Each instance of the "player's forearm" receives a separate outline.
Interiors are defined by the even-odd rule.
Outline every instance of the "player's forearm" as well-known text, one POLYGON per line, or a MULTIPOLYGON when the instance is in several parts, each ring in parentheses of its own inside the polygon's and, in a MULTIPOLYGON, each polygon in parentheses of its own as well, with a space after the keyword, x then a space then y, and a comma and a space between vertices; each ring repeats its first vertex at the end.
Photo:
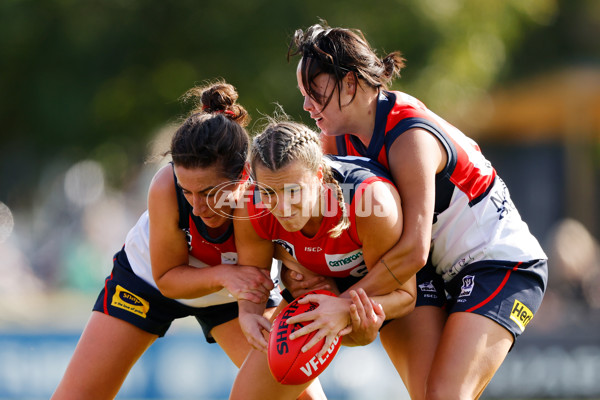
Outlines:
POLYGON ((189 299, 201 297, 219 291, 224 287, 219 283, 217 267, 198 268, 187 265, 183 265, 172 268, 156 280, 157 287, 165 297, 176 299, 189 299))
POLYGON ((261 303, 255 303, 248 300, 238 299, 238 304, 239 312, 238 310, 240 316, 250 314, 262 315, 266 307, 266 301, 261 303))
POLYGON ((386 319, 387 320, 403 317, 415 309, 416 297, 407 291, 400 289, 398 289, 388 294, 381 296, 373 296, 372 299, 381 305, 385 313, 386 319))
POLYGON ((371 296, 389 293, 405 284, 424 266, 427 261, 427 254, 428 250, 416 245, 407 245, 401 239, 396 245, 385 254, 370 268, 368 274, 351 288, 362 287, 371 296))

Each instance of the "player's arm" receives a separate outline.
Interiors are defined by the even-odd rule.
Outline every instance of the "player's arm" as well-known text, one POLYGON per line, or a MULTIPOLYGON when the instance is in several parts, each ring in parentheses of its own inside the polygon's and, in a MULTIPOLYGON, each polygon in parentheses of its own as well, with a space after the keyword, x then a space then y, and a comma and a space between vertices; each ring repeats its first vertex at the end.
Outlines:
MULTIPOLYGON (((364 278, 348 289, 342 296, 349 296, 352 301, 350 308, 351 324, 340 333, 344 338, 343 344, 347 346, 355 346, 368 344, 375 340, 384 320, 397 318, 407 314, 413 310, 416 302, 416 279, 413 275, 409 280, 402 284, 398 282, 385 282, 373 292, 367 291, 362 285, 364 278)), ((360 200, 360 204, 363 210, 371 210, 370 214, 362 216, 358 213, 356 221, 357 231, 363 245, 363 256, 369 271, 366 276, 370 276, 370 271, 382 255, 396 244, 402 232, 403 227, 401 203, 397 191, 390 183, 377 182, 369 186, 360 200), (373 207, 368 207, 371 202, 373 207)))
POLYGON ((177 200, 172 165, 167 165, 157 172, 151 183, 148 198, 149 226, 149 242, 150 254, 153 276, 158 288, 165 297, 176 298, 197 298, 221 290, 224 286, 237 298, 241 296, 259 302, 264 300, 268 295, 268 291, 265 287, 270 284, 270 279, 266 279, 260 272, 254 269, 240 269, 236 266, 223 264, 204 268, 197 268, 189 265, 189 259, 188 246, 185 234, 179 227, 179 210, 177 200))
POLYGON ((387 279, 382 279, 380 283, 374 287, 372 283, 368 285, 363 284, 374 267, 384 254, 396 245, 403 231, 403 217, 400 198, 394 186, 385 182, 375 182, 368 186, 358 202, 356 221, 357 232, 363 246, 363 255, 365 263, 369 271, 363 278, 348 289, 341 297, 349 296, 349 291, 361 288, 372 300, 381 305, 388 319, 398 318, 413 310, 416 298, 416 280, 413 276, 402 282, 387 279), (358 210, 369 210, 370 212, 362 214, 358 210))
MULTIPOLYGON (((241 265, 247 265, 256 267, 264 271, 268 276, 271 266, 274 253, 274 245, 272 241, 260 237, 254 228, 249 218, 246 201, 244 206, 236 209, 234 215, 234 227, 236 247, 238 254, 238 263, 241 265)), ((267 350, 267 342, 263 335, 263 330, 269 331, 271 324, 263 315, 266 305, 266 300, 260 303, 256 303, 242 299, 238 299, 239 311, 239 321, 242 329, 249 343, 255 348, 264 352, 267 350)))
POLYGON ((447 161, 447 156, 440 142, 430 133, 422 129, 415 128, 405 132, 396 139, 389 152, 389 158, 390 170, 402 201, 403 222, 405 227, 399 240, 392 248, 380 257, 363 279, 362 286, 370 293, 385 282, 392 284, 396 282, 405 283, 421 269, 426 263, 430 247, 431 235, 431 227, 434 213, 436 173, 443 169, 447 161))
MULTIPOLYGON (((362 328, 355 339, 349 339, 352 344, 367 344, 374 340, 387 314, 393 318, 406 314, 413 309, 416 297, 415 279, 410 280, 401 285, 397 282, 390 284, 386 282, 380 287, 375 285, 375 290, 371 291, 361 285, 363 278, 337 298, 318 295, 308 295, 298 302, 302 303, 311 302, 320 304, 317 309, 288 319, 288 323, 295 323, 310 320, 314 321, 290 335, 291 340, 315 330, 319 330, 302 349, 309 349, 325 336, 326 342, 319 354, 322 355, 329 347, 337 335, 349 333, 353 329, 345 329, 349 326, 356 330, 362 328), (359 321, 355 319, 359 311, 373 319, 359 321), (372 297, 365 301, 365 296, 372 297)), ((356 228, 363 247, 363 257, 368 268, 372 267, 382 255, 397 242, 402 231, 402 216, 398 194, 391 184, 382 182, 372 182, 354 203, 356 215, 356 228)))

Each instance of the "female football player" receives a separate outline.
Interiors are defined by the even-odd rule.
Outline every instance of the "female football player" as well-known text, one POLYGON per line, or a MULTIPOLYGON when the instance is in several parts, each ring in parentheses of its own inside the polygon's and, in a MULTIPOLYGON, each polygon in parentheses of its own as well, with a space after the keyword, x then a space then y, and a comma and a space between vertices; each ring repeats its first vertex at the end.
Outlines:
MULTIPOLYGON (((237 300, 242 299, 267 305, 266 317, 270 315, 279 300, 268 270, 238 265, 231 218, 232 206, 245 190, 246 179, 243 173, 249 145, 249 136, 244 128, 250 120, 247 111, 237 103, 238 94, 233 86, 222 81, 206 87, 193 89, 187 94, 201 97, 199 105, 173 135, 170 152, 173 161, 156 172, 149 189, 148 209, 127 235, 124 247, 115 255, 113 269, 97 299, 90 319, 82 335, 62 380, 52 399, 114 399, 133 365, 154 341, 165 334, 174 319, 193 316, 197 319, 208 342, 218 344, 239 368, 250 348, 239 326, 237 300)), ((324 395, 317 381, 301 398, 323 399, 324 395)))
POLYGON ((391 80, 399 74, 405 62, 398 51, 379 58, 359 30, 331 28, 324 22, 294 33, 287 56, 301 55, 297 70, 297 82, 304 100, 303 106, 320 129, 325 151, 333 154, 363 156, 380 162, 391 174, 401 197, 405 228, 398 243, 380 259, 363 280, 364 288, 375 287, 385 280, 405 282, 417 273, 418 298, 415 311, 390 323, 399 327, 393 336, 381 332, 383 346, 399 354, 392 358, 413 399, 474 399, 479 397, 541 304, 547 281, 547 257, 514 206, 506 186, 473 140, 432 112, 419 100, 403 92, 387 90, 391 80))
MULTIPOLYGON (((290 335, 290 340, 317 330, 302 351, 308 350, 324 337, 325 343, 317 354, 324 355, 338 335, 347 335, 345 345, 364 345, 373 341, 384 321, 405 315, 413 309, 415 297, 415 280, 407 279, 403 285, 393 282, 363 291, 361 282, 385 252, 396 243, 402 230, 402 216, 398 195, 386 172, 376 163, 364 158, 324 157, 318 135, 302 124, 284 121, 271 123, 253 142, 250 159, 255 185, 243 209, 237 209, 234 222, 240 264, 267 268, 273 255, 287 267, 301 273, 311 273, 333 278, 339 298, 315 293, 300 299, 300 303, 319 303, 315 310, 288 319, 288 323, 314 321, 290 335)), ((270 374, 266 353, 267 341, 263 334, 270 329, 270 322, 263 316, 264 306, 241 298, 239 315, 241 328, 254 348, 242 366, 232 389, 231 399, 292 399, 308 385, 280 385, 270 374)), ((390 324, 382 327, 382 331, 395 328, 390 324)))

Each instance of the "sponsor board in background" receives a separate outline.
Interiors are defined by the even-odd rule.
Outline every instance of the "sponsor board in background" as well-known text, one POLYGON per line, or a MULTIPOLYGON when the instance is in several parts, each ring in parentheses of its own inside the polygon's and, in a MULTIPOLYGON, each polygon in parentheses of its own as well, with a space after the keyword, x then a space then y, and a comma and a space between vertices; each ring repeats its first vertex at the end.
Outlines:
MULTIPOLYGON (((195 399, 214 399, 227 398, 237 370, 217 345, 208 345, 194 332, 168 334, 153 345, 133 368, 119 395, 118 399, 158 399, 162 398, 195 399)), ((600 380, 597 375, 600 370, 600 343, 577 345, 564 339, 565 342, 545 343, 542 348, 528 342, 517 343, 486 390, 485 395, 488 399, 525 398, 600 398, 600 380)), ((76 345, 79 334, 12 333, 0 333, 0 399, 48 399, 59 381, 76 345)), ((380 398, 409 399, 402 383, 378 341, 366 347, 343 348, 320 378, 327 395, 335 399, 380 398), (366 370, 361 365, 380 366, 366 370)))

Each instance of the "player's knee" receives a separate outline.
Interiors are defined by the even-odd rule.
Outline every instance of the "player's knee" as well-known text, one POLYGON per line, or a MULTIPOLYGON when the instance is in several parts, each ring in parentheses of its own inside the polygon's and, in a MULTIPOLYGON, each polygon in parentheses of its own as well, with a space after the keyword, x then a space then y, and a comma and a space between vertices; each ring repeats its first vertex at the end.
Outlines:
POLYGON ((461 386, 447 382, 432 382, 428 382, 426 390, 425 400, 474 400, 475 396, 472 394, 467 394, 461 386))

